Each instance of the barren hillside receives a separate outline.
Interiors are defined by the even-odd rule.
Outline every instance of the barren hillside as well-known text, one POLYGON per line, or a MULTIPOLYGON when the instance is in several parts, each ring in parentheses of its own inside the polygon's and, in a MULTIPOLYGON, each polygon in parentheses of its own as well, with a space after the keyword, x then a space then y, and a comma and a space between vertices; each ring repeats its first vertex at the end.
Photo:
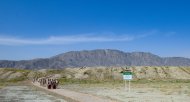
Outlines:
POLYGON ((155 66, 190 66, 190 59, 181 57, 162 57, 146 52, 134 52, 128 53, 130 52, 124 52, 117 50, 106 49, 104 50, 94 50, 86 51, 88 50, 80 51, 72 51, 61 54, 48 58, 44 59, 40 59, 26 60, 16 61, 0 60, 0 67, 7 68, 11 68, 30 69, 48 69, 52 68, 57 69, 61 69, 69 67, 75 68, 76 67, 84 67, 84 66, 88 67, 107 66, 155 66))
MULTIPOLYGON (((75 68, 55 69, 46 69, 34 71, 26 70, 5 69, 1 68, 0 71, 0 79, 3 80, 14 80, 18 78, 23 79, 30 79, 34 77, 49 76, 51 75, 53 77, 67 79, 71 79, 98 80, 122 80, 122 73, 125 69, 126 68, 118 67, 85 67, 83 68, 75 68)), ((190 67, 167 67, 141 66, 138 66, 134 67, 130 67, 133 73, 133 78, 136 79, 152 79, 150 80, 159 79, 190 79, 190 67)))
MULTIPOLYGON (((133 78, 136 79, 190 79, 190 67, 154 67, 142 66, 138 66, 136 67, 131 67, 130 69, 132 70, 133 74, 133 78)), ((92 68, 88 67, 86 68, 68 68, 63 71, 65 71, 62 75, 67 78, 82 79, 96 79, 100 80, 109 79, 113 79, 122 80, 122 73, 125 69, 126 68, 116 67, 111 67, 105 68, 107 67, 102 67, 92 68)))

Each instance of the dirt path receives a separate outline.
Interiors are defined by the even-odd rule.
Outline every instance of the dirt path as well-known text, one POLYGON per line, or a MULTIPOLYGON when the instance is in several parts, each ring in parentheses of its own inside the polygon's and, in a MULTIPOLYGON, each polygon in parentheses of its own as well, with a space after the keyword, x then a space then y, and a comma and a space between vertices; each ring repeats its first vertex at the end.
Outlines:
POLYGON ((116 102, 118 101, 114 101, 110 99, 107 99, 95 96, 88 94, 81 93, 65 89, 48 89, 45 87, 40 86, 39 83, 31 83, 35 86, 38 87, 50 92, 63 96, 65 100, 69 100, 69 102, 72 102, 70 101, 75 102, 116 102))

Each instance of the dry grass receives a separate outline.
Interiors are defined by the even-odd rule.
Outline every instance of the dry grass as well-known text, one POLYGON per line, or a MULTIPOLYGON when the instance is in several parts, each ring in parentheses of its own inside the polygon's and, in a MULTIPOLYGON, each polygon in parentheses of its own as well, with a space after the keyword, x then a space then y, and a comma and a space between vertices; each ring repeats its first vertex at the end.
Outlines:
POLYGON ((68 89, 75 91, 81 92, 89 94, 97 95, 115 99, 120 101, 117 102, 130 102, 128 101, 135 102, 142 102, 140 101, 147 102, 153 102, 151 101, 158 102, 171 102, 175 101, 177 102, 180 100, 177 99, 183 99, 186 101, 181 101, 182 102, 189 102, 186 100, 189 100, 190 96, 190 82, 186 80, 187 81, 173 80, 164 81, 160 80, 151 81, 143 80, 140 80, 136 81, 132 81, 131 84, 131 93, 128 93, 124 88, 124 82, 116 81, 104 81, 97 83, 86 83, 82 82, 78 83, 69 83, 65 82, 62 87, 68 89))

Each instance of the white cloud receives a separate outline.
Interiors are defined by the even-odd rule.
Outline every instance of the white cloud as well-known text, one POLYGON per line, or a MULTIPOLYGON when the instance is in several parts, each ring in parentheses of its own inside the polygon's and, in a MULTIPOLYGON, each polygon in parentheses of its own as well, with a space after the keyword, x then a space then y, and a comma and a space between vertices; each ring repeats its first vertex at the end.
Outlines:
POLYGON ((30 39, 22 38, 6 37, 0 37, 0 45, 55 45, 68 44, 77 43, 94 42, 111 42, 126 41, 130 41, 134 39, 133 37, 125 36, 100 36, 90 35, 92 36, 86 35, 77 35, 75 36, 52 36, 47 38, 41 39, 30 39))
POLYGON ((131 41, 136 39, 140 39, 151 35, 152 34, 154 33, 150 32, 149 33, 137 35, 135 36, 130 36, 125 34, 121 35, 108 34, 104 34, 100 36, 100 35, 98 36, 94 34, 83 35, 79 35, 63 36, 51 36, 47 38, 39 39, 31 39, 23 38, 7 37, 1 37, 0 35, 0 45, 59 45, 70 44, 77 43, 94 42, 124 42, 131 41))

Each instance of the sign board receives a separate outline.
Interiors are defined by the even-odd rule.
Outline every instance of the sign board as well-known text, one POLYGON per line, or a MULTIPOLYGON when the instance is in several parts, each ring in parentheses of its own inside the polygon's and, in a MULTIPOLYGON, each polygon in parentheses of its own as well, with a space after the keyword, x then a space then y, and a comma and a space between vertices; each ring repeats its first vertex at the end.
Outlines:
POLYGON ((132 72, 123 72, 123 79, 126 80, 132 80, 132 72))

